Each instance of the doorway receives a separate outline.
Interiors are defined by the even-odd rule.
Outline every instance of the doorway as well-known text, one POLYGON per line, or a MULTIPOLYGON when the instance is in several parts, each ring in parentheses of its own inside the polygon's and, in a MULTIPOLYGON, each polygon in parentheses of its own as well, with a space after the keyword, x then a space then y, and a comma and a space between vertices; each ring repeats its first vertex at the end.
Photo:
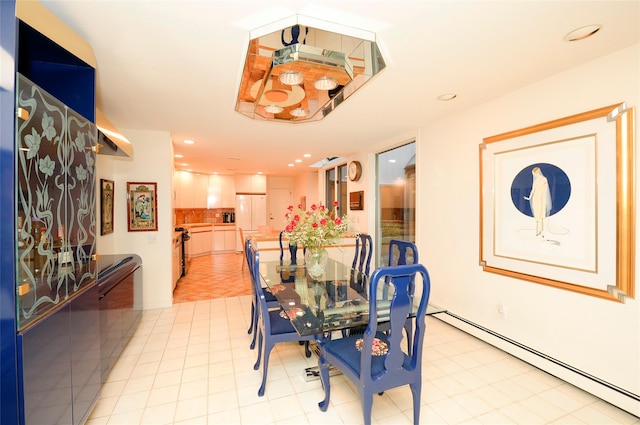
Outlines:
POLYGON ((415 243, 416 207, 415 140, 405 145, 377 154, 376 159, 377 168, 376 173, 376 183, 378 195, 376 225, 376 265, 381 266, 388 265, 389 243, 391 239, 405 240, 415 243))
POLYGON ((270 188, 268 196, 268 215, 269 219, 267 224, 276 232, 279 232, 284 229, 286 221, 285 216, 288 207, 293 204, 292 195, 292 191, 289 189, 270 188))

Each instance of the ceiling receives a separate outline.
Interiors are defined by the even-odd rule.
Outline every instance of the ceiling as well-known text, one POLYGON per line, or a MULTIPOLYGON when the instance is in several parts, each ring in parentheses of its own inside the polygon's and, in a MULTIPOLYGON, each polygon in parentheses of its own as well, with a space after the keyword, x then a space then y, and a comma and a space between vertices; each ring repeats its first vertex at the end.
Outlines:
POLYGON ((639 42, 640 38, 640 1, 346 1, 341 1, 143 0, 113 1, 101 0, 70 1, 48 0, 41 2, 92 46, 98 65, 98 106, 117 128, 170 132, 176 152, 185 156, 176 160, 176 168, 206 173, 234 174, 262 172, 268 175, 295 175, 309 171, 308 165, 327 157, 347 157, 400 137, 432 122, 501 96, 529 84, 639 42), (321 121, 296 124, 251 120, 234 109, 251 31, 297 14, 374 33, 388 67, 321 121), (565 43, 562 38, 570 31, 593 23, 604 26, 595 36, 579 42, 565 43), (443 93, 457 93, 456 99, 446 102, 436 100, 443 93), (194 145, 183 145, 184 138, 196 141, 194 145), (303 161, 290 168, 297 158, 303 161))

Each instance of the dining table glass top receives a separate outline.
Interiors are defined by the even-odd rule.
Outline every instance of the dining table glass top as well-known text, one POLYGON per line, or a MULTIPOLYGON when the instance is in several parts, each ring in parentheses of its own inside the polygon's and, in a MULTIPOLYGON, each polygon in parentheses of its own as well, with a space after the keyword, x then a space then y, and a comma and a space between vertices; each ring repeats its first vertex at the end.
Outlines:
MULTIPOLYGON (((310 278, 302 259, 296 265, 288 262, 270 261, 259 263, 259 269, 262 280, 268 289, 277 299, 283 310, 282 314, 286 314, 297 331, 301 336, 330 332, 341 329, 362 326, 368 324, 369 314, 368 294, 369 280, 368 276, 355 270, 350 266, 330 258, 323 276, 318 279, 310 278)), ((376 295, 378 302, 378 322, 388 321, 390 301, 393 296, 393 286, 380 284, 376 295)), ((435 310, 432 306, 431 313, 440 312, 435 310)))

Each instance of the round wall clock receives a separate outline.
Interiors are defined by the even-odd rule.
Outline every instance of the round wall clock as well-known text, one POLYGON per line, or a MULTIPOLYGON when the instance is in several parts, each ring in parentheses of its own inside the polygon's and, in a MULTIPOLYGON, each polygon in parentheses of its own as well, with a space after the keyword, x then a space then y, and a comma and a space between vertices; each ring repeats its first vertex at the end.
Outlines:
POLYGON ((357 161, 352 161, 349 163, 348 170, 348 176, 351 181, 356 181, 360 178, 362 170, 361 162, 357 161))

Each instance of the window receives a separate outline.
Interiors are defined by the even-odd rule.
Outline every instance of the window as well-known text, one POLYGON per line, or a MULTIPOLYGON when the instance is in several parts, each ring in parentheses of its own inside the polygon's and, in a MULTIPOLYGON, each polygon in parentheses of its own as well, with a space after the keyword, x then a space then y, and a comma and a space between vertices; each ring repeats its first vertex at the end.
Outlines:
POLYGON ((378 201, 376 237, 376 265, 381 266, 388 264, 389 239, 400 239, 415 242, 416 200, 415 155, 415 141, 408 144, 377 154, 377 169, 376 175, 377 181, 378 201))
POLYGON ((325 196, 325 205, 328 207, 332 207, 334 201, 338 201, 337 212, 338 216, 342 216, 348 212, 347 205, 348 207, 347 180, 347 164, 343 164, 330 169, 326 169, 325 176, 326 181, 325 184, 326 191, 325 196))

